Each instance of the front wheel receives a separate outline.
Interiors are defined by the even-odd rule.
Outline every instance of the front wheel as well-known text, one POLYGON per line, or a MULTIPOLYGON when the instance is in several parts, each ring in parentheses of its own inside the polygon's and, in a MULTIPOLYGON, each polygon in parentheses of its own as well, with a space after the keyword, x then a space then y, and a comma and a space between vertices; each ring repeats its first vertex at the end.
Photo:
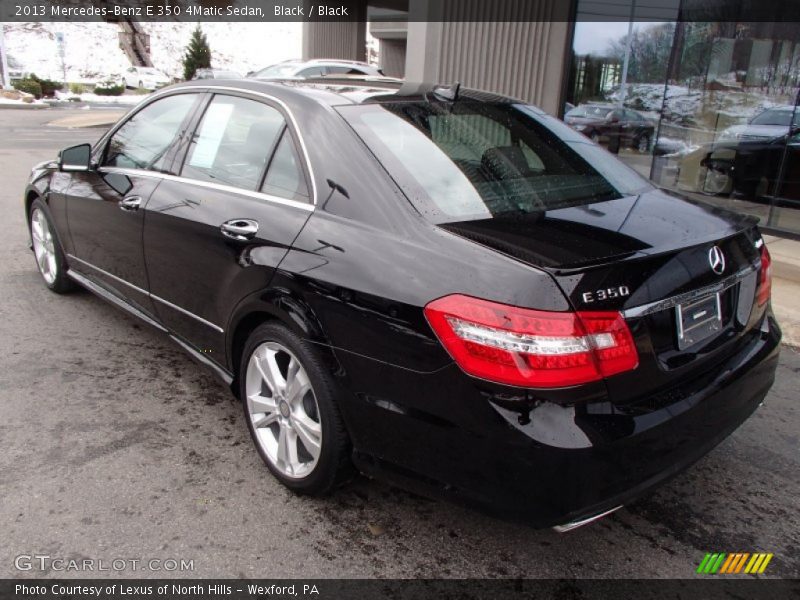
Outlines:
POLYGON ((638 138, 637 149, 639 153, 645 153, 649 152, 650 146, 650 138, 647 134, 644 134, 638 138))
POLYGON ((30 232, 34 253, 39 271, 45 283, 49 289, 57 293, 64 293, 70 291, 74 286, 72 282, 66 275, 67 268, 65 256, 57 237, 54 233, 54 229, 43 204, 40 200, 36 199, 32 204, 30 216, 30 232))
POLYGON ((255 329, 245 345, 240 372, 240 393, 249 430, 259 453, 269 469, 278 480, 293 491, 313 495, 324 495, 344 481, 351 471, 349 440, 336 403, 336 385, 312 347, 284 326, 276 323, 266 323, 255 329))

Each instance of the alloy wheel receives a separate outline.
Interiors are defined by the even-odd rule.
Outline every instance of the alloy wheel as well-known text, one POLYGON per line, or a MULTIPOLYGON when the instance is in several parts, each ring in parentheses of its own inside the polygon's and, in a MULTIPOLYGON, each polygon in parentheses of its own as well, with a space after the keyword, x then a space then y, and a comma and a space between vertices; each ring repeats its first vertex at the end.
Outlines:
POLYGON ((47 219, 42 210, 35 208, 31 216, 31 231, 35 256, 40 272, 48 285, 53 285, 57 276, 57 262, 54 241, 47 219))
POLYGON ((250 420, 256 440, 271 465, 286 477, 297 479, 308 476, 316 467, 320 454, 322 442, 322 430, 320 412, 311 382, 305 368, 287 348, 276 342, 264 342, 254 349, 247 365, 245 384, 247 415, 250 420))

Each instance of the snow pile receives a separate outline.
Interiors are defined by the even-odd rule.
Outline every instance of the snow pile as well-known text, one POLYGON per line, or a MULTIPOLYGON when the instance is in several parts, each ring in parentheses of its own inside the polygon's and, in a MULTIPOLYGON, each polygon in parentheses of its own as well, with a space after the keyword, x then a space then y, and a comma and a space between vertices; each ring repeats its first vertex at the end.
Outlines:
MULTIPOLYGON (((678 85, 666 86, 662 83, 633 83, 628 85, 625 105, 634 109, 651 113, 657 118, 659 114, 663 114, 664 119, 671 123, 695 127, 718 128, 721 124, 725 126, 745 122, 765 109, 786 103, 774 95, 756 88, 741 90, 705 90, 678 85), (666 89, 666 103, 663 101, 666 89)), ((619 87, 610 92, 607 97, 611 102, 619 99, 619 87)))
MULTIPOLYGON (((55 33, 63 33, 65 41, 64 65, 67 81, 93 84, 102 79, 123 73, 131 64, 119 45, 119 29, 117 25, 99 21, 86 23, 42 22, 2 23, 8 54, 27 71, 40 77, 62 81, 64 74, 55 33)), ((302 23, 254 23, 210 22, 201 24, 212 50, 212 67, 246 73, 287 59, 300 57, 302 48, 302 23)), ((155 67, 172 77, 183 77, 182 58, 196 23, 159 22, 142 24, 144 31, 150 35, 151 58, 155 67)))
POLYGON ((137 104, 149 96, 149 94, 129 94, 117 96, 109 96, 99 95, 92 93, 84 93, 78 94, 56 91, 54 100, 50 100, 50 102, 54 101, 59 102, 78 102, 98 104, 114 104, 119 105, 132 106, 137 104))

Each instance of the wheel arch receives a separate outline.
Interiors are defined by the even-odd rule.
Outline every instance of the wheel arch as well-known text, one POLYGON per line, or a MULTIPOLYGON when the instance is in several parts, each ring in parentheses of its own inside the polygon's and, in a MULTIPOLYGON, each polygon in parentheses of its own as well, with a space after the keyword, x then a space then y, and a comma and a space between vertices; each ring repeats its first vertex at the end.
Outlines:
POLYGON ((230 370, 233 375, 232 390, 238 395, 240 365, 245 344, 248 338, 257 327, 266 322, 278 322, 303 339, 314 344, 330 371, 335 374, 341 374, 341 366, 335 356, 327 338, 324 334, 320 323, 313 311, 302 299, 291 293, 288 289, 272 288, 256 294, 245 299, 237 306, 230 321, 226 343, 226 349, 230 370))

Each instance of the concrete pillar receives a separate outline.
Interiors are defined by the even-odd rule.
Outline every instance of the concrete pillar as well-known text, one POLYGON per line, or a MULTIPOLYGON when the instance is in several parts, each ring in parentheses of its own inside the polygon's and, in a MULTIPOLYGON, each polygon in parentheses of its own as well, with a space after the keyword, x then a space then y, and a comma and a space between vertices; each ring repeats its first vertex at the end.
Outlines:
MULTIPOLYGON (((362 61, 366 61, 366 18, 367 0, 346 0, 339 3, 348 8, 348 12, 353 20, 343 21, 304 22, 303 27, 302 59, 307 60, 314 58, 332 58, 362 61)), ((304 4, 308 7, 313 2, 307 2, 304 4)))
POLYGON ((380 62, 379 67, 386 76, 393 77, 403 78, 405 74, 405 70, 407 46, 405 39, 379 39, 380 62))
POLYGON ((559 115, 566 64, 569 57, 570 31, 569 18, 573 2, 561 0, 499 0, 490 3, 482 0, 441 0, 428 10, 439 10, 441 22, 424 20, 426 0, 411 0, 408 8, 413 21, 409 22, 406 79, 412 81, 451 83, 458 81, 466 86, 505 94, 537 105, 553 115, 559 115), (505 14, 508 20, 496 22, 486 20, 490 14, 494 15, 505 14))

